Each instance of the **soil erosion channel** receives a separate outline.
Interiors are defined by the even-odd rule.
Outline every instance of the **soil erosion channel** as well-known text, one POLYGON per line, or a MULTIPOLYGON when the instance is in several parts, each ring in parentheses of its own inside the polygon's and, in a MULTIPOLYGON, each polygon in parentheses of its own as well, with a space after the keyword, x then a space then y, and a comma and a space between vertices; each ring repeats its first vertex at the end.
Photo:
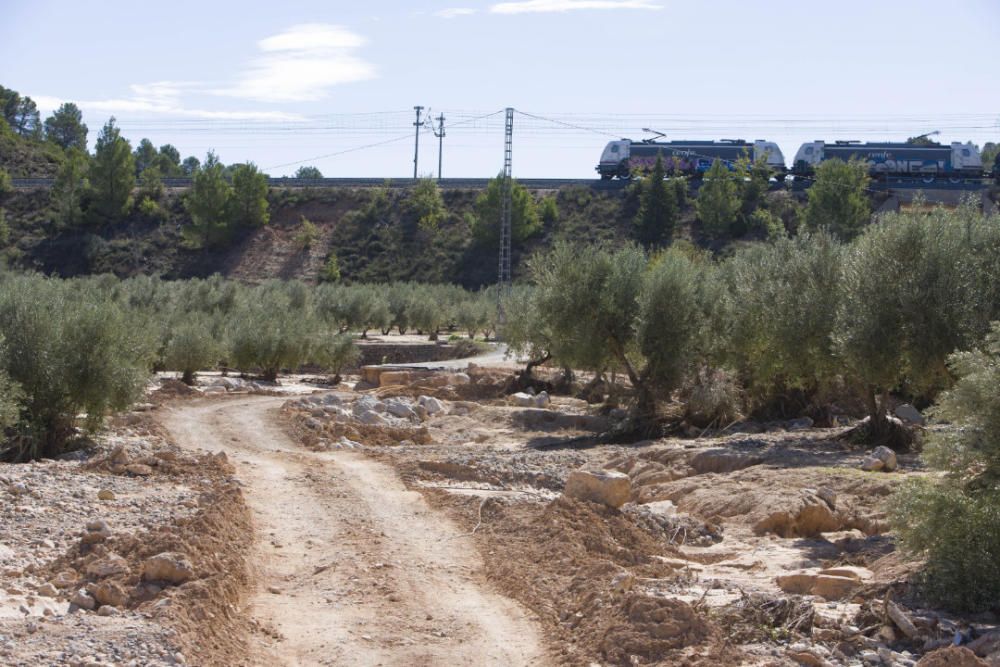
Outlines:
POLYGON ((292 443, 277 422, 277 411, 285 398, 254 397, 223 401, 200 401, 174 405, 161 419, 180 446, 225 452, 235 464, 257 523, 256 561, 260 586, 252 599, 251 614, 276 640, 264 649, 270 661, 294 665, 540 665, 546 662, 538 628, 517 604, 486 589, 480 559, 461 531, 444 516, 430 509, 418 493, 407 490, 390 467, 352 452, 308 452, 292 443))

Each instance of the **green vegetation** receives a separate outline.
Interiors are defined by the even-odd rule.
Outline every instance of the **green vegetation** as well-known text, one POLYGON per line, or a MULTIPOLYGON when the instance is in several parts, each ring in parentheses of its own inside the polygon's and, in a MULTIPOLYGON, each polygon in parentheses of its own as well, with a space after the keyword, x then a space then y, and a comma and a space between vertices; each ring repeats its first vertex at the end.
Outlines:
POLYGON ((867 192, 869 181, 867 165, 863 162, 855 160, 844 162, 838 159, 832 159, 823 162, 817 167, 815 181, 807 192, 808 202, 803 214, 803 219, 806 226, 812 229, 826 228, 841 238, 850 239, 857 235, 870 220, 870 208, 867 192))
POLYGON ((682 179, 674 179, 669 182, 665 180, 666 175, 662 155, 658 154, 653 170, 637 184, 640 189, 640 206, 636 221, 638 239, 646 246, 660 245, 671 240, 681 205, 677 196, 678 188, 672 183, 677 182, 686 190, 686 182, 682 179))
POLYGON ((87 152, 87 138, 88 128, 82 121, 82 112, 74 103, 64 103, 49 117, 44 121, 44 129, 46 138, 65 150, 72 149, 87 152))
POLYGON ((125 215, 131 206, 132 200, 132 190, 135 184, 135 161, 128 141, 121 137, 119 129, 115 125, 115 119, 111 118, 104 126, 97 140, 94 157, 89 170, 89 179, 93 192, 93 199, 90 211, 95 217, 98 223, 117 221, 125 215))
POLYGON ((702 223, 705 234, 711 238, 719 238, 729 234, 732 226, 736 219, 741 207, 741 201, 735 175, 717 158, 705 174, 697 197, 696 206, 698 216, 702 223))
POLYGON ((1000 596, 1000 474, 1000 373, 1000 323, 995 323, 982 345, 971 351, 956 353, 949 357, 949 367, 958 378, 953 388, 941 396, 934 415, 952 425, 931 435, 925 451, 925 459, 942 474, 910 481, 893 497, 892 518, 903 548, 911 555, 927 559, 918 577, 926 594, 934 601, 953 608, 977 612, 994 608, 1000 596))
MULTIPOLYGON (((476 240, 483 245, 494 245, 498 243, 501 212, 502 176, 499 176, 490 181, 486 189, 477 197, 472 220, 472 232, 476 240)), ((511 228, 512 242, 518 244, 522 243, 541 231, 542 225, 535 201, 530 192, 515 180, 511 183, 511 228)))
POLYGON ((319 169, 313 166, 300 166, 295 174, 295 178, 300 179, 321 179, 323 176, 319 169))

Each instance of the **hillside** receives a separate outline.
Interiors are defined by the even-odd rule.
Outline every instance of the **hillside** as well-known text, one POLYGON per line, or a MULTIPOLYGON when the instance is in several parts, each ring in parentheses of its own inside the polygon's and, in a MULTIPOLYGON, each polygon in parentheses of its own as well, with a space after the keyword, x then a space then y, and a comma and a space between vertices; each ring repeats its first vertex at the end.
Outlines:
MULTIPOLYGON (((408 191, 386 190, 387 204, 378 215, 370 210, 376 191, 335 189, 273 190, 268 194, 272 221, 260 229, 242 229, 226 246, 214 249, 190 248, 180 230, 191 221, 182 203, 182 192, 168 191, 163 205, 165 220, 151 220, 136 212, 121 223, 99 227, 66 228, 58 224, 46 189, 15 191, 0 203, 6 210, 12 241, 4 253, 8 267, 66 276, 94 273, 113 273, 120 276, 157 273, 170 278, 205 276, 218 273, 252 283, 273 277, 316 281, 331 252, 337 256, 343 281, 378 282, 397 280, 452 282, 472 287, 492 282, 496 274, 496 252, 492 244, 476 243, 468 222, 478 193, 464 189, 441 192, 447 213, 434 231, 422 230, 407 206, 408 191), (319 234, 306 248, 301 239, 303 217, 315 225, 319 234)), ((559 218, 544 224, 539 233, 513 249, 514 275, 519 275, 526 255, 559 239, 624 242, 632 236, 631 222, 637 207, 636 197, 627 192, 594 192, 584 187, 573 187, 554 192, 534 192, 534 198, 556 197, 559 218)))

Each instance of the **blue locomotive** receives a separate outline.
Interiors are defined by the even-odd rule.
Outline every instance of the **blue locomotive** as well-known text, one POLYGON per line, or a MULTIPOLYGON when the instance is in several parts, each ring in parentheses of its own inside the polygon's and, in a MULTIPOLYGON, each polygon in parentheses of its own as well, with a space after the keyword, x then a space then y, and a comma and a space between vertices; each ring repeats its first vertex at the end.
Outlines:
POLYGON ((853 158, 866 162, 869 166, 869 173, 875 178, 898 177, 917 177, 929 183, 940 177, 949 179, 980 178, 984 176, 983 165, 980 153, 976 146, 970 142, 965 143, 953 142, 949 145, 932 142, 923 144, 882 142, 837 141, 833 144, 819 140, 803 144, 796 154, 791 173, 797 176, 811 176, 822 161, 836 158, 847 161, 853 158))
POLYGON ((754 160, 764 159, 775 176, 780 179, 784 178, 786 170, 783 154, 775 143, 762 140, 751 142, 740 140, 698 141, 671 141, 667 142, 647 141, 636 142, 626 139, 608 142, 595 169, 604 181, 614 178, 627 179, 636 171, 647 171, 652 169, 658 156, 662 156, 668 172, 699 176, 709 169, 717 158, 732 169, 738 160, 744 157, 754 160))

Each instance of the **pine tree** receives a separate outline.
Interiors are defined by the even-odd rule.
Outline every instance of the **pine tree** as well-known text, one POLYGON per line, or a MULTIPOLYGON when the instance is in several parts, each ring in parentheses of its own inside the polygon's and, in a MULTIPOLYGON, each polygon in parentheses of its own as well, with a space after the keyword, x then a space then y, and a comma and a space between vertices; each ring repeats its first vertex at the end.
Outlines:
POLYGON ((739 212, 741 203, 737 185, 730 170, 717 158, 704 176, 703 183, 699 191, 696 204, 698 215, 704 226, 707 235, 718 238, 728 233, 739 212))
POLYGON ((230 201, 231 211, 230 219, 233 223, 253 227, 259 227, 268 223, 269 219, 267 196, 268 187, 266 175, 260 172, 254 164, 249 163, 236 166, 232 176, 233 195, 230 201))
POLYGON ((71 226, 78 224, 82 217, 82 205, 84 196, 89 187, 87 175, 89 167, 89 161, 85 153, 75 148, 71 148, 67 151, 67 155, 57 174, 51 192, 51 197, 58 213, 58 222, 64 225, 71 226))
POLYGON ((97 141, 94 159, 90 171, 90 182, 94 192, 92 211, 100 221, 117 221, 130 209, 132 191, 135 185, 135 173, 134 160, 129 142, 122 137, 113 116, 102 129, 97 141))
POLYGON ((646 245, 657 245, 671 239, 678 212, 678 204, 672 187, 665 180, 665 170, 662 154, 658 154, 654 167, 643 183, 640 198, 640 207, 636 222, 639 240, 646 245))

